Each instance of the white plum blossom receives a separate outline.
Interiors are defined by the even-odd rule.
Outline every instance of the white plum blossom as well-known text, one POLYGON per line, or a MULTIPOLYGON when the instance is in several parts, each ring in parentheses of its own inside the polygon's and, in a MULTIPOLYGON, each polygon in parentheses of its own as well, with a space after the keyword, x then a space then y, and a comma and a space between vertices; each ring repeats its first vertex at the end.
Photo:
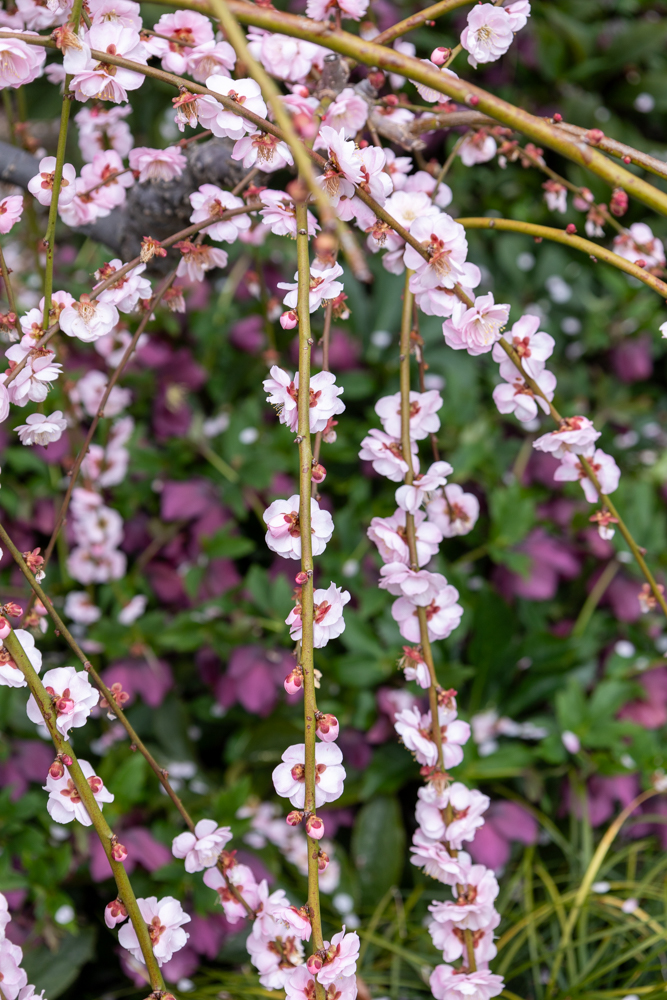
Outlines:
MULTIPOLYGON (((457 603, 459 595, 455 587, 447 583, 443 576, 443 585, 431 602, 423 610, 426 619, 427 633, 430 642, 446 638, 459 626, 463 613, 463 608, 457 603)), ((391 607, 392 616, 398 624, 401 635, 410 642, 421 642, 421 634, 418 611, 413 602, 405 597, 400 597, 391 607)))
MULTIPOLYGON (((343 283, 337 280, 343 273, 343 268, 336 262, 330 267, 319 267, 316 261, 310 267, 309 312, 313 313, 318 307, 327 301, 337 298, 343 291, 343 283)), ((278 282, 278 288, 286 289, 288 293, 284 296, 283 303, 290 309, 296 310, 298 305, 298 271, 294 283, 278 282)))
MULTIPOLYGON (((49 774, 43 787, 49 794, 47 809, 52 820, 57 823, 66 824, 76 820, 84 826, 92 826, 92 820, 70 775, 69 768, 65 767, 63 776, 59 778, 54 778, 49 774)), ((92 766, 87 760, 79 759, 78 763, 100 809, 107 803, 114 801, 114 796, 104 785, 102 779, 96 775, 92 766)))
MULTIPOLYGON (((194 211, 190 217, 191 222, 198 223, 212 216, 220 215, 227 210, 244 207, 244 201, 212 184, 202 184, 198 190, 189 194, 189 199, 194 211)), ((251 222, 248 216, 241 214, 230 219, 217 222, 205 228, 201 231, 217 241, 235 242, 240 232, 250 228, 251 222)))
MULTIPOLYGON (((239 114, 226 110, 215 98, 205 95, 198 100, 198 115, 200 123, 204 128, 210 128, 216 137, 225 137, 237 140, 247 133, 254 133, 257 127, 239 114)), ((206 88, 218 94, 228 97, 237 103, 241 112, 243 108, 262 118, 267 117, 267 107, 261 95, 261 89, 255 81, 249 78, 233 80, 229 77, 215 74, 206 79, 206 88)))
POLYGON ((221 852, 232 837, 230 827, 219 827, 215 820, 203 819, 196 824, 193 832, 187 831, 174 838, 172 844, 172 852, 175 857, 185 859, 185 868, 188 873, 192 873, 213 867, 216 863, 221 852))
POLYGON ((482 865, 472 865, 466 870, 465 889, 457 901, 434 902, 429 908, 436 921, 452 921, 462 928, 473 930, 483 929, 492 918, 494 911, 494 902, 500 889, 494 872, 482 865))
MULTIPOLYGON (((320 372, 310 378, 310 397, 309 420, 311 433, 324 431, 330 419, 344 411, 346 405, 338 398, 344 390, 335 384, 335 375, 329 372, 320 372)), ((268 399, 278 412, 280 422, 286 424, 292 432, 296 432, 298 427, 298 417, 297 404, 299 380, 298 371, 292 380, 286 371, 274 365, 270 370, 270 377, 262 383, 268 399)))
POLYGON ((487 796, 475 789, 469 789, 460 782, 453 782, 441 794, 431 785, 419 790, 416 811, 417 822, 424 833, 435 840, 446 840, 450 847, 460 851, 464 842, 473 840, 476 832, 484 823, 483 813, 489 808, 490 800, 487 796), (447 823, 445 816, 448 805, 452 819, 447 823))
POLYGON ((537 450, 553 454, 557 458, 562 458, 566 453, 579 454, 585 454, 589 452, 591 447, 600 436, 600 432, 596 430, 591 420, 583 416, 576 416, 565 418, 557 429, 539 437, 533 443, 533 447, 537 450))
POLYGON ((478 130, 466 136, 458 148, 458 154, 463 164, 467 166, 471 166, 490 161, 496 155, 497 149, 497 143, 493 136, 489 134, 487 130, 483 129, 478 130))
MULTIPOLYGON (((180 903, 174 897, 168 896, 158 901, 157 897, 138 898, 137 902, 142 916, 149 930, 155 958, 160 966, 171 959, 174 953, 184 947, 190 934, 183 930, 183 925, 191 921, 191 917, 183 911, 180 903)), ((140 963, 144 960, 136 932, 132 923, 128 922, 121 928, 118 938, 120 944, 140 963)))
POLYGON ((46 446, 59 440, 67 426, 67 422, 61 411, 57 410, 47 417, 43 414, 35 413, 29 415, 26 419, 26 424, 18 425, 14 428, 18 434, 22 444, 27 446, 35 444, 46 446))
MULTIPOLYGON (((57 718, 56 728, 66 738, 70 729, 84 726, 92 708, 99 703, 99 691, 92 687, 85 671, 78 671, 73 667, 60 667, 47 671, 43 678, 44 687, 52 699, 57 718)), ((28 717, 35 724, 43 724, 43 717, 34 697, 31 693, 26 709, 28 717)))
MULTIPOLYGON (((545 362, 552 355, 555 344, 554 338, 543 332, 539 332, 540 317, 530 314, 524 314, 512 327, 505 336, 520 358, 524 371, 531 377, 536 379, 544 369, 545 362)), ((500 344, 494 344, 492 355, 496 362, 501 363, 507 359, 507 355, 500 344)))
POLYGON ((78 624, 88 625, 98 621, 102 613, 101 609, 95 605, 87 592, 83 591, 71 591, 66 595, 64 610, 65 615, 74 621, 78 624))
POLYGON ((410 279, 410 290, 416 292, 438 287, 452 288, 458 283, 467 284, 469 269, 466 260, 468 246, 464 227, 444 213, 435 216, 416 219, 410 230, 411 235, 429 251, 429 258, 427 262, 411 245, 406 245, 404 256, 405 266, 415 272, 410 279))
MULTIPOLYGON (((152 293, 150 281, 141 276, 146 269, 146 264, 141 263, 99 292, 97 302, 114 306, 119 312, 128 313, 134 312, 140 300, 150 299, 152 293)), ((124 266, 120 259, 115 259, 105 265, 96 272, 97 277, 102 278, 105 282, 124 266)), ((94 286, 95 291, 99 288, 99 284, 94 286)), ((84 339, 80 334, 76 334, 80 339, 84 339)), ((100 338, 98 333, 94 339, 100 338)), ((80 317, 84 314, 80 310, 80 317)))
POLYGON ((633 263, 643 260, 648 268, 665 266, 665 252, 663 244, 653 233, 650 227, 645 223, 633 223, 626 231, 614 237, 614 251, 621 256, 633 263))
MULTIPOLYGON (((406 511, 398 509, 390 518, 372 518, 367 535, 377 546, 381 557, 385 563, 400 562, 408 566, 410 561, 406 530, 406 511)), ((425 566, 438 551, 443 536, 437 526, 427 521, 424 511, 417 511, 414 517, 414 521, 418 566, 425 566)))
POLYGON ((21 1000, 27 991, 31 991, 35 988, 27 985, 27 973, 20 967, 23 957, 22 949, 3 935, 0 944, 0 971, 3 995, 9 1000, 21 1000))
MULTIPOLYGON (((528 422, 534 420, 538 414, 538 405, 545 413, 549 412, 548 402, 540 395, 536 395, 516 370, 510 361, 505 373, 501 364, 501 375, 508 380, 497 385, 492 394, 495 403, 500 413, 505 414, 514 413, 518 420, 522 422, 528 422)), ((545 370, 534 380, 548 401, 552 401, 556 385, 556 377, 550 372, 545 370)))
POLYGON ((381 579, 378 586, 396 596, 403 596, 416 606, 428 607, 446 584, 446 579, 439 574, 433 573, 426 570, 412 570, 404 562, 393 562, 384 565, 381 569, 381 579))
MULTIPOLYGON (((265 511, 263 517, 268 529, 265 538, 267 546, 273 551, 286 558, 301 559, 301 545, 299 512, 300 496, 295 495, 286 500, 276 500, 265 511)), ((317 500, 310 498, 311 517, 312 555, 319 555, 324 551, 333 534, 334 526, 333 519, 329 511, 321 510, 317 500)))
POLYGON ((66 307, 62 312, 60 318, 60 329, 70 337, 75 337, 85 343, 90 343, 109 333, 119 323, 119 315, 118 310, 112 302, 104 302, 99 299, 91 300, 88 295, 83 295, 80 301, 66 307))
MULTIPOLYGON (((5 647, 0 645, 0 686, 17 687, 25 687, 27 683, 23 673, 13 660, 5 647)), ((40 672, 42 664, 42 652, 36 648, 35 640, 32 634, 25 629, 14 629, 14 635, 20 644, 36 672, 40 672)))
MULTIPOLYGON (((442 406, 442 398, 438 390, 428 390, 424 392, 410 391, 410 417, 409 424, 411 440, 418 441, 439 430, 440 422, 437 412, 442 406)), ((375 404, 375 411, 379 416, 386 434, 397 440, 401 440, 401 392, 389 396, 383 397, 375 404)))
POLYGON ((138 181, 142 183, 148 181, 162 181, 167 182, 179 178, 187 165, 187 161, 181 148, 177 146, 170 146, 163 149, 154 149, 146 147, 134 147, 129 153, 129 163, 132 170, 138 174, 138 181))
POLYGON ((488 1000, 499 995, 503 991, 504 983, 502 976, 492 973, 487 969, 479 969, 474 972, 461 973, 458 968, 443 964, 435 967, 429 979, 431 990, 435 1000, 488 1000))
MULTIPOLYGON (((50 206, 52 199, 55 180, 56 158, 52 156, 41 158, 39 165, 39 173, 28 182, 28 190, 42 206, 50 206)), ((59 191, 58 204, 63 207, 67 205, 74 199, 76 191, 75 187, 76 171, 72 164, 64 163, 62 170, 62 177, 59 191)))
POLYGON ((447 345, 457 350, 466 349, 470 355, 475 356, 489 352, 500 338, 509 316, 510 306, 506 304, 495 303, 493 293, 476 297, 472 306, 468 307, 463 302, 457 303, 450 318, 443 323, 443 332, 447 345))
POLYGON ((73 76, 70 87, 76 99, 84 103, 91 98, 119 103, 127 101, 127 91, 136 90, 143 84, 145 78, 143 74, 119 66, 99 62, 91 56, 91 49, 124 57, 131 61, 146 64, 148 53, 140 38, 138 31, 134 27, 126 26, 117 21, 105 21, 79 33, 79 46, 69 46, 64 50, 63 65, 66 73, 73 76))
MULTIPOLYGON (((600 449, 591 448, 582 455, 587 461, 598 482, 603 494, 608 495, 617 489, 620 478, 620 470, 613 457, 605 453, 600 449)), ((596 503, 599 498, 597 490, 587 473, 580 459, 577 455, 567 452, 562 457, 561 464, 555 472, 553 477, 557 481, 580 481, 586 497, 589 503, 596 503)))
MULTIPOLYGON (((415 754, 417 761, 422 765, 435 766, 438 759, 438 749, 433 739, 432 728, 432 719, 430 711, 425 714, 421 714, 417 706, 397 713, 394 726, 406 748, 415 754)), ((441 717, 441 731, 443 735, 443 752, 445 768, 448 769, 461 763, 463 756, 462 747, 470 737, 470 726, 461 720, 456 719, 444 725, 441 717)))
MULTIPOLYGON (((408 466, 403 457, 402 447, 400 439, 392 436, 378 429, 371 429, 367 437, 362 440, 359 458, 366 461, 370 461, 375 472, 386 477, 393 482, 402 482, 408 470, 408 466)), ((418 447, 416 441, 411 440, 412 465, 414 472, 419 473, 418 447)))
MULTIPOLYGON (((346 773, 342 763, 342 752, 336 743, 317 743, 315 748, 316 760, 316 772, 315 803, 317 808, 328 802, 333 802, 341 796, 346 773)), ((282 755, 282 763, 275 768, 272 776, 275 789, 278 795, 289 799, 292 805, 298 809, 303 809, 305 801, 305 744, 298 744, 289 747, 282 755)))
POLYGON ((468 61, 474 68, 480 63, 493 62, 502 56, 509 48, 513 40, 513 26, 512 19, 506 10, 493 4, 485 3, 473 7, 468 14, 466 27, 461 34, 461 45, 469 53, 468 61))
MULTIPOLYGON (((5 353, 10 363, 9 372, 25 359, 27 363, 2 394, 1 409, 6 418, 9 401, 19 406, 25 406, 29 401, 41 403, 45 400, 49 391, 49 383, 55 381, 62 372, 62 365, 54 361, 55 356, 54 352, 45 347, 41 348, 24 349, 20 344, 13 344, 5 353)), ((0 376, 1 381, 5 381, 8 372, 0 376)))
POLYGON ((259 132, 245 136, 236 141, 232 154, 232 158, 241 161, 247 170, 256 167, 264 172, 273 172, 284 168, 293 165, 293 157, 288 145, 271 134, 259 132))
POLYGON ((364 126, 368 117, 369 108, 367 103, 352 87, 345 87, 330 104, 323 119, 323 127, 330 127, 337 132, 343 132, 346 138, 353 138, 364 126))
MULTIPOLYGON (((345 628, 345 624, 343 616, 343 608, 350 600, 350 593, 331 583, 328 589, 315 589, 314 594, 313 644, 315 648, 322 648, 331 640, 341 635, 345 628)), ((297 640, 302 638, 301 604, 297 604, 287 617, 286 622, 290 627, 290 638, 297 640)))
POLYGON ((509 3, 505 1, 502 6, 510 18, 511 22, 512 31, 517 32, 525 26, 531 13, 531 7, 530 0, 513 0, 509 3))
MULTIPOLYGON (((218 898, 229 924, 234 924, 247 916, 245 908, 230 891, 223 875, 217 867, 206 868, 203 877, 204 884, 218 892, 218 898)), ((226 872, 227 878, 252 908, 256 909, 259 903, 259 887, 251 869, 246 865, 235 863, 226 872)))
POLYGON ((449 475, 453 472, 453 467, 447 462, 439 461, 432 464, 426 473, 414 476, 412 484, 406 484, 398 488, 395 495, 396 502, 399 507, 407 512, 414 514, 421 506, 427 502, 440 486, 444 486, 449 475))
MULTIPOLYGON (((309 1000, 316 995, 316 981, 313 975, 308 970, 305 965, 299 965, 286 978, 284 989, 286 993, 287 1000, 309 1000)), ((357 993, 356 976, 339 976, 334 982, 333 986, 337 1000, 355 1000, 357 993)))
POLYGON ((441 495, 437 495, 426 504, 426 509, 428 520, 435 524, 440 530, 445 538, 467 535, 474 527, 478 519, 480 510, 479 500, 474 494, 465 492, 459 484, 449 484, 444 487, 441 495))

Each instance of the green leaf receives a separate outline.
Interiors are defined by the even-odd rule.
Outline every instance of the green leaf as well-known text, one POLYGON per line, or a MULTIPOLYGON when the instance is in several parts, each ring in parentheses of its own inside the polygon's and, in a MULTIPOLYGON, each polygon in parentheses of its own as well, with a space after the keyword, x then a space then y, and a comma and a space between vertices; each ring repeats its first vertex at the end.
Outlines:
POLYGON ((251 539, 241 536, 230 534, 230 528, 220 528, 210 539, 203 540, 203 548, 210 558, 238 558, 251 552, 256 548, 255 544, 251 539))
POLYGON ((388 888, 399 883, 404 864, 405 834, 399 803, 395 797, 381 796, 370 801, 359 811, 352 837, 352 855, 356 866, 364 904, 372 907, 386 892, 388 888))
POLYGON ((45 990, 49 1000, 56 1000, 77 978, 83 966, 94 957, 96 934, 94 928, 86 928, 76 935, 69 934, 62 940, 58 949, 55 953, 44 947, 25 952, 22 965, 28 976, 28 982, 35 985, 36 992, 45 990))
POLYGON ((516 482, 508 487, 497 488, 490 493, 489 502, 492 526, 492 539, 498 546, 508 546, 518 543, 527 535, 535 520, 535 504, 531 495, 516 482))

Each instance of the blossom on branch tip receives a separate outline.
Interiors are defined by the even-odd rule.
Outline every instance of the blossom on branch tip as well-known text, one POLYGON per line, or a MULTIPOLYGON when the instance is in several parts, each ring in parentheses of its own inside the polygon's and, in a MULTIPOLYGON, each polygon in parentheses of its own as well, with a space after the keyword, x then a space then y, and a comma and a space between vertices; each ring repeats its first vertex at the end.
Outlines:
POLYGON ((473 7, 467 17, 467 25, 461 35, 461 45, 468 53, 468 63, 476 68, 479 63, 489 63, 497 60, 508 50, 513 40, 513 28, 512 19, 506 10, 493 4, 485 3, 473 7))
MULTIPOLYGON (((66 738, 70 729, 84 726, 91 710, 99 702, 99 691, 93 688, 84 670, 77 672, 74 667, 59 667, 46 672, 43 678, 44 687, 51 697, 57 717, 56 728, 66 738)), ((32 693, 26 707, 28 718, 36 724, 43 724, 43 716, 32 693)))
POLYGON ((232 837, 230 827, 218 827, 215 820, 203 819, 197 823, 193 832, 184 832, 173 839, 172 850, 174 857, 185 859, 185 868, 188 873, 192 873, 213 867, 216 863, 221 852, 232 837))
POLYGON ((46 446, 59 440, 67 426, 67 421, 58 409, 49 416, 37 413, 30 414, 26 419, 26 424, 15 426, 14 430, 18 433, 22 444, 26 446, 35 444, 46 446))
MULTIPOLYGON (((183 924, 190 922, 191 917, 183 911, 180 903, 170 895, 159 900, 155 897, 137 898, 137 904, 148 929, 154 954, 159 966, 170 960, 174 953, 184 947, 190 935, 183 930, 183 924)), ((118 941, 139 962, 143 962, 143 955, 133 923, 129 922, 120 929, 118 941)))
POLYGON ((217 268, 223 268, 227 265, 228 255, 225 251, 205 244, 196 244, 184 239, 174 246, 181 252, 181 259, 177 268, 177 276, 194 283, 202 281, 207 271, 217 268))
MULTIPOLYGON (((322 648, 331 640, 341 635, 345 628, 345 624, 343 616, 343 607, 350 601, 350 593, 331 583, 328 589, 316 589, 313 596, 314 604, 313 639, 314 648, 322 648)), ((287 617, 286 622, 290 627, 290 637, 294 640, 301 640, 302 633, 301 604, 297 604, 287 617)))
MULTIPOLYGON (((49 794, 47 809, 53 821, 62 824, 70 823, 75 819, 85 826, 92 826, 92 821, 70 775, 69 769, 65 768, 63 776, 58 778, 47 775, 46 783, 43 787, 49 794)), ((96 776, 94 770, 88 761, 79 758, 79 765, 85 779, 90 787, 96 801, 101 809, 103 804, 114 801, 114 796, 104 785, 102 779, 96 776)))

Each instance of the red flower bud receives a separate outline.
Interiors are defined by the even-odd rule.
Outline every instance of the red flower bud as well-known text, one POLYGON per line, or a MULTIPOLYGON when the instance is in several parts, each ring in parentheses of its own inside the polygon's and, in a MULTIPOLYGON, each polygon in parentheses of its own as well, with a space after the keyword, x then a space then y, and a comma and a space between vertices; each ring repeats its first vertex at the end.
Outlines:
POLYGON ((553 121, 556 122, 560 122, 564 119, 562 119, 562 115, 559 113, 555 113, 553 116, 553 121))
POLYGON ((590 130, 586 133, 585 137, 589 144, 593 145, 597 145, 604 138, 604 134, 602 130, 596 128, 590 130))
POLYGON ((617 217, 623 216, 628 209, 629 201, 627 193, 623 190, 619 188, 613 190, 610 202, 610 210, 613 215, 617 217))
POLYGON ((67 754, 62 753, 60 757, 64 765, 68 767, 72 765, 73 761, 71 757, 67 754))
POLYGON ((318 854, 318 868, 319 872, 324 872, 328 868, 330 861, 329 857, 327 853, 321 849, 319 849, 318 854))
POLYGON ((575 224, 571 223, 566 226, 566 233, 570 235, 576 234, 577 230, 575 224))
POLYGON ((49 776, 56 780, 61 779, 64 775, 64 765, 60 759, 55 759, 51 765, 48 772, 49 776))
POLYGON ((316 975, 322 968, 323 962, 319 955, 310 955, 307 960, 306 964, 308 971, 311 975, 316 975))
POLYGON ((21 607, 15 603, 11 602, 4 605, 2 610, 6 614, 13 618, 22 617, 23 611, 21 607))
POLYGON ((646 261, 641 258, 635 261, 636 266, 642 268, 646 267, 646 261))
POLYGON ((320 840, 324 835, 325 830, 323 821, 318 816, 310 815, 306 822, 306 832, 309 837, 316 840, 320 840))
POLYGON ((623 161, 626 165, 631 163, 632 161, 632 157, 627 155, 623 157, 623 161))
POLYGON ((440 66, 444 65, 451 56, 451 49, 443 46, 439 46, 432 51, 430 58, 435 65, 440 66))
POLYGON ((299 693, 303 687, 303 676, 300 668, 295 667, 293 671, 284 679, 284 687, 286 692, 291 695, 299 693))
POLYGON ((368 75, 368 80, 372 87, 377 91, 381 89, 385 82, 385 74, 381 71, 376 71, 368 75))
POLYGON ((479 96, 472 94, 466 97, 465 103, 470 106, 475 107, 479 104, 479 96))
POLYGON ((311 482, 318 484, 324 481, 326 477, 326 470, 324 466, 319 463, 312 466, 311 473, 311 482))
POLYGON ((128 854, 127 850, 124 845, 117 842, 112 844, 111 851, 112 857, 115 861, 119 862, 123 862, 127 858, 128 854))
POLYGON ((294 310, 289 310, 282 313, 280 317, 280 323, 283 329, 288 330, 294 329, 298 324, 298 316, 294 310))
POLYGON ((299 826, 303 819, 303 812, 298 810, 293 810, 286 816, 286 823, 291 826, 299 826))
POLYGON ((334 715, 328 713, 326 714, 318 714, 316 729, 316 733, 323 742, 332 742, 337 739, 339 732, 339 723, 337 719, 334 715))
POLYGON ((308 573, 302 570, 296 575, 295 579, 295 583, 299 586, 303 586, 307 582, 308 578, 308 573))

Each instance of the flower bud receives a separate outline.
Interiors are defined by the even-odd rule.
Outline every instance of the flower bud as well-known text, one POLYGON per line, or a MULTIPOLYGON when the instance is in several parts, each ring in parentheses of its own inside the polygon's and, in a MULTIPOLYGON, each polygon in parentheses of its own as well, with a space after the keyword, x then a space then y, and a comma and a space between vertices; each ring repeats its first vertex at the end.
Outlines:
POLYGON ((118 842, 114 842, 111 847, 111 852, 113 860, 119 862, 123 862, 127 858, 128 854, 127 850, 124 845, 118 842))
POLYGON ((325 480, 326 476, 326 470, 324 466, 318 463, 313 465, 311 471, 311 481, 317 484, 321 483, 325 480))
POLYGON ((286 823, 291 826, 299 826, 303 819, 303 812, 298 810, 293 810, 286 816, 286 823))
POLYGON ((72 766, 73 762, 72 757, 65 753, 59 755, 60 758, 65 766, 68 767, 72 766))
POLYGON ((284 679, 284 687, 287 694, 292 695, 298 694, 303 689, 303 677, 301 667, 295 667, 288 676, 284 679))
POLYGON ((589 144, 593 145, 597 145, 604 138, 604 134, 602 130, 596 128, 590 130, 586 133, 585 137, 589 144))
POLYGON ((385 74, 381 71, 374 71, 376 72, 369 73, 367 78, 371 86, 378 92, 384 85, 386 79, 385 74))
POLYGON ((22 617, 23 613, 22 608, 17 604, 13 602, 9 602, 4 605, 2 611, 7 615, 14 618, 22 617))
POLYGON ((571 223, 566 226, 566 233, 570 235, 572 235, 576 233, 576 226, 572 223, 571 223))
POLYGON ((308 971, 311 975, 316 975, 322 968, 323 963, 321 957, 316 954, 310 956, 307 960, 306 964, 308 971))
POLYGON ((109 902, 105 908, 105 924, 109 929, 113 929, 117 924, 121 923, 127 918, 128 914, 124 904, 119 898, 109 902))
POLYGON ((283 329, 288 330, 294 329, 298 324, 298 316, 294 310, 289 310, 282 313, 280 317, 280 323, 283 329))
POLYGON ((314 815, 310 815, 306 821, 306 832, 309 837, 316 840, 320 840, 324 835, 325 830, 324 823, 320 818, 314 815))
POLYGON ((0 638, 3 639, 9 635, 12 630, 10 625, 6 618, 0 616, 0 638))
POLYGON ((435 65, 440 66, 444 65, 451 56, 451 49, 441 46, 435 48, 431 54, 430 59, 435 65))
POLYGON ((51 765, 48 772, 49 776, 55 780, 61 779, 64 775, 64 765, 61 759, 55 759, 51 765))
POLYGON ((617 217, 623 216, 627 210, 629 202, 627 193, 623 190, 619 188, 613 190, 610 202, 610 210, 613 215, 617 217))
POLYGON ((326 714, 318 715, 316 729, 317 736, 324 742, 332 742, 337 739, 339 732, 339 723, 337 719, 334 715, 328 713, 326 714))
POLYGON ((299 586, 303 586, 307 582, 308 578, 308 573, 302 570, 296 575, 295 579, 295 583, 299 586))
POLYGON ((328 854, 324 850, 320 849, 318 852, 318 870, 320 873, 325 871, 328 868, 330 861, 328 854))

